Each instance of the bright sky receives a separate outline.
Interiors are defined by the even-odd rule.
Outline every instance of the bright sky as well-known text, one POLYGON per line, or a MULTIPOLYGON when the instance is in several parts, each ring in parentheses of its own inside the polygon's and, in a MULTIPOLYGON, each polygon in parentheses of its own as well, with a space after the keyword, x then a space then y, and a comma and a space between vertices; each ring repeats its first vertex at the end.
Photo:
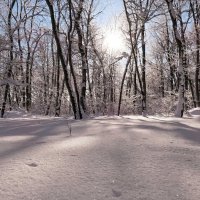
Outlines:
POLYGON ((113 18, 120 15, 122 13, 123 9, 123 1, 121 0, 99 0, 98 6, 98 10, 102 10, 103 11, 98 17, 98 19, 97 19, 100 24, 104 25, 108 25, 113 18))
POLYGON ((102 30, 104 34, 105 39, 104 40, 103 45, 107 50, 110 54, 117 54, 121 55, 120 51, 121 52, 125 51, 125 44, 123 40, 123 36, 121 30, 120 31, 121 26, 121 22, 120 17, 123 12, 123 0, 99 0, 99 2, 97 8, 98 11, 102 11, 102 13, 98 15, 98 16, 96 20, 98 25, 102 30))

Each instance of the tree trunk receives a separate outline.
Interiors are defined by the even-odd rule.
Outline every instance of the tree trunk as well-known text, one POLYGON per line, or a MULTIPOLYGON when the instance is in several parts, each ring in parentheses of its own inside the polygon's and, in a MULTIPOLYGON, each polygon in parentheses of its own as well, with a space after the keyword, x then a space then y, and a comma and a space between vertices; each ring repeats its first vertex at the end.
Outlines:
MULTIPOLYGON (((76 108, 79 106, 79 99, 76 104, 76 97, 69 80, 69 75, 67 69, 67 65, 66 65, 62 49, 60 40, 57 32, 56 23, 54 15, 54 11, 52 3, 50 0, 46 0, 46 2, 49 8, 51 20, 53 33, 54 35, 57 47, 58 54, 61 62, 64 74, 66 86, 67 87, 71 102, 74 115, 75 119, 82 119, 82 115, 80 109, 78 109, 76 108), (76 105, 78 104, 78 106, 76 105)), ((71 56, 68 57, 71 58, 71 56)), ((79 98, 78 96, 77 99, 79 98)), ((70 46, 70 43, 69 44, 70 46)))
POLYGON ((125 79, 129 64, 130 64, 132 55, 132 51, 128 58, 125 68, 122 80, 120 90, 119 100, 118 107, 118 114, 117 112, 118 116, 120 115, 121 103, 122 99, 123 89, 125 79))
POLYGON ((79 51, 81 55, 82 67, 82 79, 81 88, 80 103, 82 108, 85 113, 86 111, 86 91, 87 73, 87 68, 88 70, 87 63, 87 59, 84 46, 83 43, 83 34, 80 25, 80 21, 83 9, 83 6, 84 0, 80 0, 79 2, 78 9, 77 13, 75 13, 75 27, 77 32, 78 38, 78 43, 79 51))
POLYGON ((4 95, 3 102, 1 110, 1 118, 5 117, 4 116, 8 95, 10 91, 9 79, 10 79, 12 75, 12 71, 13 59, 14 58, 13 55, 14 42, 13 41, 13 34, 11 22, 12 18, 12 11, 16 2, 16 0, 13 0, 10 6, 8 16, 8 31, 10 43, 9 60, 7 75, 7 83, 6 83, 4 95))
POLYGON ((200 16, 200 6, 197 0, 196 1, 192 3, 192 1, 190 0, 190 6, 192 13, 195 28, 196 38, 196 62, 195 79, 195 93, 196 99, 195 108, 196 106, 200 107, 200 96, 199 83, 200 65, 200 33, 199 29, 200 23, 199 24, 200 16))
POLYGON ((183 63, 184 55, 184 51, 181 36, 178 30, 177 23, 176 13, 173 7, 173 1, 169 0, 166 0, 166 2, 168 6, 168 11, 169 11, 172 22, 173 28, 174 33, 176 41, 178 48, 179 58, 178 75, 179 83, 178 100, 177 109, 176 107, 175 116, 178 117, 183 117, 184 110, 185 92, 185 76, 183 63))
POLYGON ((142 115, 145 116, 146 116, 147 112, 146 99, 146 52, 145 37, 145 24, 143 24, 141 32, 142 49, 142 81, 143 89, 142 94, 143 92, 142 97, 142 115))

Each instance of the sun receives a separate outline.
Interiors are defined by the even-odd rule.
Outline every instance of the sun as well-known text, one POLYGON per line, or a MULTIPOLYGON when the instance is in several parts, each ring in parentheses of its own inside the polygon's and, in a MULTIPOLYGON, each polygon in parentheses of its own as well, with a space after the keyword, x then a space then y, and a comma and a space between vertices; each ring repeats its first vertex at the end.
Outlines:
POLYGON ((104 42, 103 45, 105 49, 109 52, 113 54, 120 52, 122 52, 124 49, 125 44, 124 43, 123 37, 121 32, 117 30, 111 30, 107 31, 104 38, 104 42))

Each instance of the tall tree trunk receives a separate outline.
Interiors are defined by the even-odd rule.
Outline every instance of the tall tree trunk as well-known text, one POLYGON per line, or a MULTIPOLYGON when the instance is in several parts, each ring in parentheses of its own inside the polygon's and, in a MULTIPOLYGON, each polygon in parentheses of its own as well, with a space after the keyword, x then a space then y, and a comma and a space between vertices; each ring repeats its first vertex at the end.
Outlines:
POLYGON ((5 111, 6 107, 7 100, 10 90, 9 79, 10 79, 12 75, 12 71, 13 59, 14 58, 13 55, 14 42, 13 41, 13 32, 11 23, 12 17, 12 13, 14 6, 16 2, 16 0, 13 0, 10 6, 8 16, 8 31, 10 43, 9 58, 10 60, 9 61, 7 75, 7 83, 6 83, 4 95, 3 102, 1 110, 1 118, 5 117, 4 116, 5 111))
POLYGON ((172 54, 170 46, 170 38, 168 25, 167 18, 166 16, 166 38, 167 48, 166 46, 167 50, 167 59, 170 69, 170 78, 169 76, 170 85, 171 95, 174 89, 174 66, 171 54, 172 54))
MULTIPOLYGON (((74 84, 75 94, 74 92, 75 96, 77 113, 78 117, 76 117, 81 119, 83 118, 81 106, 80 99, 79 91, 78 89, 77 82, 73 66, 72 55, 72 41, 73 31, 74 33, 73 28, 73 21, 74 21, 72 17, 72 12, 73 10, 72 5, 73 7, 72 2, 71 0, 68 0, 69 10, 69 21, 68 36, 67 34, 68 38, 68 60, 70 68, 70 72, 72 76, 74 84)), ((62 61, 61 62, 62 64, 62 61)))
MULTIPOLYGON (((144 39, 145 35, 145 27, 144 22, 142 22, 142 26, 143 27, 139 28, 138 27, 140 23, 138 17, 136 21, 132 22, 130 13, 128 11, 128 3, 130 3, 129 1, 123 0, 126 16, 128 24, 128 32, 130 39, 131 44, 131 48, 133 52, 134 60, 135 62, 136 72, 138 79, 141 91, 142 101, 142 114, 145 115, 146 107, 146 91, 147 90, 142 87, 145 87, 146 88, 146 84, 145 69, 146 60, 145 55, 145 43, 144 39), (142 74, 141 76, 138 68, 138 64, 137 51, 138 40, 141 35, 142 43, 142 54, 143 52, 142 59, 143 64, 142 69, 142 74), (134 23, 136 27, 135 28, 134 33, 132 33, 133 29, 133 25, 134 23)), ((140 0, 140 4, 142 3, 140 0)))
POLYGON ((195 78, 195 93, 196 99, 195 108, 196 106, 200 107, 200 92, 199 85, 200 63, 200 32, 199 28, 200 24, 200 5, 197 0, 194 1, 196 2, 193 2, 190 0, 190 6, 192 13, 195 28, 196 38, 196 61, 195 78))
POLYGON ((56 95, 55 110, 55 116, 58 117, 59 117, 60 113, 59 105, 60 93, 60 64, 59 57, 57 54, 57 66, 56 81, 56 95))
POLYGON ((90 79, 90 70, 88 60, 88 50, 89 44, 92 39, 91 26, 91 21, 93 20, 92 11, 94 4, 94 0, 91 0, 88 12, 87 13, 86 28, 85 45, 85 52, 87 71, 87 79, 89 92, 90 96, 90 100, 93 114, 95 114, 94 103, 92 88, 92 85, 90 79))
POLYGON ((143 24, 142 27, 141 34, 142 50, 142 81, 143 89, 142 93, 143 91, 142 100, 142 112, 143 116, 146 116, 147 112, 146 99, 146 51, 145 36, 145 24, 143 24))
MULTIPOLYGON (((76 97, 69 80, 69 75, 67 69, 67 65, 66 65, 62 49, 61 44, 57 30, 56 22, 55 20, 54 13, 53 4, 50 0, 46 0, 46 2, 48 6, 50 13, 52 28, 56 43, 57 47, 58 54, 61 62, 64 74, 65 81, 66 85, 70 98, 75 119, 82 119, 82 115, 79 106, 79 96, 77 96, 77 100, 78 100, 76 103, 76 97)), ((71 55, 69 55, 69 58, 71 58, 71 55)), ((70 42, 69 45, 71 45, 70 42)), ((76 85, 75 86, 76 88, 76 85)))
POLYGON ((30 50, 30 49, 28 46, 28 52, 26 60, 26 110, 29 111, 30 111, 31 105, 31 87, 30 83, 31 85, 30 78, 30 53, 31 55, 30 50))
POLYGON ((81 55, 82 67, 82 79, 81 88, 80 103, 82 108, 85 113, 86 111, 86 91, 87 73, 87 68, 88 70, 87 63, 87 59, 85 49, 83 43, 83 33, 81 29, 80 23, 81 15, 82 17, 83 6, 84 0, 80 0, 79 2, 77 14, 76 12, 74 12, 75 18, 75 27, 77 32, 78 38, 78 43, 79 51, 81 55))
POLYGON ((185 92, 185 76, 183 62, 184 53, 182 41, 181 36, 178 30, 177 20, 176 15, 176 13, 173 7, 173 0, 166 0, 166 2, 168 6, 168 11, 169 11, 172 22, 173 28, 174 33, 176 41, 178 47, 179 59, 178 73, 179 83, 178 100, 177 109, 176 107, 175 116, 178 117, 183 117, 184 110, 185 92))
POLYGON ((196 63, 195 78, 195 86, 196 100, 196 104, 199 108, 200 106, 200 92, 199 81, 200 77, 199 76, 200 72, 199 74, 200 68, 200 34, 198 33, 196 33, 197 38, 196 41, 196 49, 197 47, 196 56, 196 63))
MULTIPOLYGON (((23 65, 23 51, 20 33, 20 27, 18 27, 17 32, 18 39, 17 37, 19 51, 20 55, 20 67, 21 81, 22 85, 21 87, 22 103, 22 107, 25 108, 26 106, 26 99, 25 84, 25 79, 23 65)), ((20 5, 20 20, 22 20, 22 13, 23 7, 22 2, 21 0, 20 5)), ((18 7, 19 5, 19 4, 17 5, 18 7)))
POLYGON ((123 75, 123 76, 120 89, 119 101, 118 106, 118 113, 117 111, 118 117, 120 115, 121 103, 122 99, 123 89, 125 79, 129 64, 130 64, 132 55, 132 51, 128 58, 125 68, 123 75))

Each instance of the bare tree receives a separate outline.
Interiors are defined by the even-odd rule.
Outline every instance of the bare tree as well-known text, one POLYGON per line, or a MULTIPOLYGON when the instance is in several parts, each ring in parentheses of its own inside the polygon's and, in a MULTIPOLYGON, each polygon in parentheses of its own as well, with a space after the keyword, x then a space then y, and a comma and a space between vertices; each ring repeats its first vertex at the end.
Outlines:
MULTIPOLYGON (((67 68, 67 64, 65 60, 62 48, 61 43, 58 32, 55 18, 54 13, 53 3, 51 1, 47 0, 46 1, 46 2, 48 6, 50 14, 52 26, 52 28, 56 43, 57 47, 58 55, 61 62, 64 74, 66 86, 67 87, 71 102, 74 114, 75 119, 80 119, 82 118, 82 114, 80 109, 79 98, 78 91, 77 90, 77 86, 75 81, 75 77, 73 73, 73 69, 72 66, 70 66, 71 72, 74 79, 74 80, 76 91, 76 96, 73 90, 69 79, 69 74, 67 68), (76 99, 77 97, 77 101, 76 99)), ((71 37, 71 31, 72 27, 71 22, 72 24, 71 13, 71 1, 69 1, 69 9, 70 17, 69 15, 70 21, 70 27, 68 33, 68 41, 71 37)), ((68 44, 68 58, 69 64, 71 63, 72 65, 71 57, 72 59, 71 52, 71 41, 69 41, 68 44)))
POLYGON ((184 63, 185 65, 184 61, 185 57, 184 58, 185 50, 185 49, 183 41, 181 35, 181 33, 179 32, 177 19, 178 17, 173 4, 174 1, 172 0, 166 0, 166 2, 168 6, 168 11, 169 11, 173 26, 174 35, 175 37, 178 49, 179 57, 178 75, 179 81, 179 92, 178 103, 176 111, 175 116, 180 117, 184 116, 183 115, 184 110, 185 86, 185 82, 184 63))
POLYGON ((4 97, 2 106, 1 111, 1 118, 3 118, 5 111, 7 100, 10 90, 9 79, 11 78, 12 74, 13 58, 14 60, 13 50, 14 46, 13 41, 13 32, 14 34, 12 27, 11 20, 12 22, 12 14, 14 6, 16 2, 16 0, 12 0, 11 4, 9 6, 9 11, 7 21, 8 19, 8 27, 9 43, 10 48, 9 51, 9 60, 7 72, 7 82, 5 88, 4 97))
POLYGON ((196 97, 195 106, 196 106, 200 107, 200 96, 199 85, 200 79, 199 75, 200 67, 200 28, 199 30, 200 24, 200 5, 198 1, 196 0, 190 0, 190 6, 192 13, 193 20, 195 29, 196 37, 196 63, 195 80, 195 93, 196 97))

